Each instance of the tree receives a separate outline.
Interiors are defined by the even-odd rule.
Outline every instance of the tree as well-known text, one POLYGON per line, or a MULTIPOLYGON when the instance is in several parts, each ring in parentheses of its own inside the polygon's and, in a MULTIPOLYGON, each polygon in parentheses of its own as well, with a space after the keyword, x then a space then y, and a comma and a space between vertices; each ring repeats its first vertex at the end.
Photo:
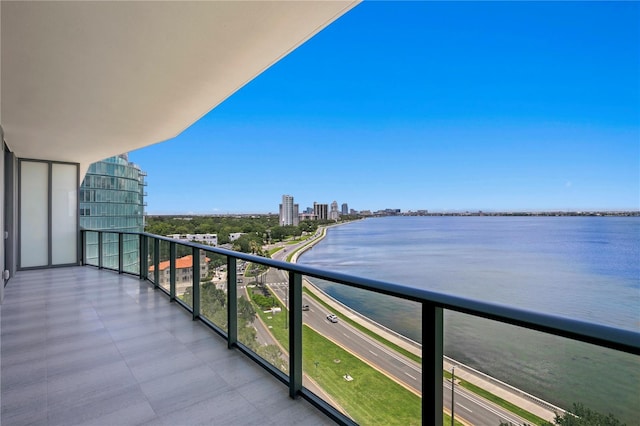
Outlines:
POLYGON ((556 415, 555 422, 556 425, 567 426, 625 426, 612 414, 604 415, 594 411, 586 407, 580 403, 573 403, 573 409, 563 415, 556 415))
POLYGON ((250 301, 243 296, 238 299, 238 316, 247 323, 252 323, 256 317, 256 313, 250 301))
MULTIPOLYGON (((555 425, 564 426, 626 426, 622 423, 612 414, 604 415, 585 407, 580 403, 573 403, 573 409, 562 415, 556 414, 556 416, 553 423, 548 422, 541 425, 542 426, 551 426, 555 425)), ((511 423, 504 422, 500 422, 500 426, 516 426, 511 423)))
POLYGON ((283 354, 277 345, 265 345, 257 348, 256 353, 268 362, 276 367, 280 365, 284 365, 285 367, 288 365, 288 361, 282 357, 283 354))

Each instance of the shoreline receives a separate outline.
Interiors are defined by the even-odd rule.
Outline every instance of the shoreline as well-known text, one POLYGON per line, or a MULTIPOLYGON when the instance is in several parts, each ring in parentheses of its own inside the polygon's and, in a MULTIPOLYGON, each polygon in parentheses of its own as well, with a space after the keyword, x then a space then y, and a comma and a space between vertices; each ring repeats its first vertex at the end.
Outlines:
MULTIPOLYGON (((456 377, 478 386, 499 397, 541 418, 553 422, 556 414, 564 414, 565 410, 526 392, 490 376, 464 364, 445 356, 443 358, 443 369, 449 371, 454 365, 456 369, 456 377)), ((344 316, 374 332, 384 339, 397 345, 417 356, 422 356, 422 345, 403 335, 371 319, 330 296, 307 279, 303 279, 303 284, 319 298, 344 316)), ((299 257, 325 238, 328 228, 344 225, 352 222, 338 224, 322 227, 321 235, 297 250, 292 254, 290 262, 295 264, 299 257)))

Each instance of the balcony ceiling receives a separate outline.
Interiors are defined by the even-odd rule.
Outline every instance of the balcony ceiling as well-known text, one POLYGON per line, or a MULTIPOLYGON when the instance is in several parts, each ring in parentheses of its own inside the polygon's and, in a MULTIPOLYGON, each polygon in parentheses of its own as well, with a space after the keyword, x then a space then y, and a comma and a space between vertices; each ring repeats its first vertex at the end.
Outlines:
POLYGON ((1 2, 1 100, 0 119, 8 146, 18 157, 79 162, 84 170, 90 163, 112 155, 137 149, 174 137, 266 69, 356 5, 358 1, 247 1, 157 2, 136 1, 122 2, 1 2))

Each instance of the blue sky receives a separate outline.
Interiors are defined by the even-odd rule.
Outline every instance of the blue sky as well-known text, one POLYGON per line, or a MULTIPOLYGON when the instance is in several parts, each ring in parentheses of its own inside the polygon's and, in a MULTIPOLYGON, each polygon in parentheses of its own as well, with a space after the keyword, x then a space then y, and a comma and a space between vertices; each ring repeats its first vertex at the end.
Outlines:
POLYGON ((282 194, 292 194, 302 210, 316 202, 346 204, 357 210, 393 208, 438 211, 585 210, 640 210, 640 2, 364 2, 262 74, 176 138, 130 153, 130 158, 148 172, 148 212, 152 214, 191 213, 277 213, 282 194))

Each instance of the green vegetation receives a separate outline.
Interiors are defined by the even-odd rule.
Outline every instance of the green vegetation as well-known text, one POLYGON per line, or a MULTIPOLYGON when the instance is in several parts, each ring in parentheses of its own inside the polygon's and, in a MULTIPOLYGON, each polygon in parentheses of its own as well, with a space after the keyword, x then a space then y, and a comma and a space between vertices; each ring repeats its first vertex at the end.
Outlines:
MULTIPOLYGON (((283 348, 288 351, 289 346, 288 321, 287 312, 274 296, 270 296, 275 300, 275 304, 269 306, 264 309, 258 309, 257 314, 263 322, 267 326, 274 337, 283 348), (264 312, 272 307, 282 308, 280 312, 273 313, 271 312, 264 312)), ((255 303, 255 298, 259 296, 264 297, 259 288, 257 287, 247 289, 250 295, 251 300, 255 303)))
POLYGON ((408 425, 421 424, 421 401, 419 397, 340 347, 305 325, 303 329, 303 367, 306 374, 316 382, 343 407, 355 421, 361 424, 408 425), (344 376, 354 378, 350 382, 344 376))
POLYGON ((574 403, 571 411, 561 416, 557 415, 554 421, 556 425, 567 426, 626 426, 622 423, 611 413, 606 415, 596 412, 579 403, 574 403))
MULTIPOLYGON (((443 426, 451 426, 451 416, 445 413, 443 415, 443 426)), ((454 420, 454 425, 457 426, 465 426, 457 420, 454 420)))
MULTIPOLYGON (((573 403, 573 409, 562 415, 555 414, 556 416, 553 423, 545 421, 536 424, 543 426, 551 426, 555 425, 566 426, 626 426, 611 413, 606 415, 596 412, 579 403, 573 403)), ((516 426, 511 423, 501 422, 499 426, 516 426)))
MULTIPOLYGON (((283 241, 290 237, 299 237, 305 234, 313 234, 319 226, 336 223, 333 221, 324 220, 320 221, 303 221, 297 226, 281 226, 278 222, 278 215, 257 215, 249 216, 146 216, 145 231, 157 235, 211 233, 218 234, 218 244, 222 245, 230 243, 229 234, 234 233, 245 233, 233 243, 233 250, 262 255, 268 255, 262 251, 262 245, 278 241, 283 241)), ((347 216, 340 219, 344 221, 355 220, 358 216, 347 216)))
POLYGON ((270 249, 268 252, 269 257, 271 257, 277 252, 283 249, 283 247, 277 247, 270 249))
POLYGON ((229 234, 239 232, 257 235, 261 237, 266 236, 269 229, 278 226, 278 219, 277 215, 262 215, 258 216, 191 216, 187 217, 183 216, 147 216, 144 231, 154 234, 160 235, 198 233, 217 233, 219 245, 229 243, 229 234))
MULTIPOLYGON (((303 331, 303 366, 305 373, 315 381, 330 395, 338 401, 357 422, 364 424, 420 424, 421 406, 419 397, 387 377, 305 325, 303 331), (344 379, 346 373, 355 379, 349 382, 344 379)), ((281 312, 274 313, 258 310, 257 314, 268 327, 271 333, 284 348, 288 351, 288 323, 287 312, 281 304, 272 305, 282 308, 281 312)), ((257 287, 248 289, 253 301, 267 296, 257 287)), ((280 360, 283 364, 280 368, 285 367, 286 361, 280 360)))
MULTIPOLYGON (((292 259, 295 254, 300 252, 302 249, 307 247, 314 243, 315 240, 311 241, 310 241, 306 244, 295 250, 288 255, 286 259, 287 262, 291 262, 292 259)), ((323 232, 326 232, 324 229, 323 232)), ((311 238, 311 236, 308 237, 311 238)))
MULTIPOLYGON (((269 362, 277 366, 282 354, 278 347, 274 345, 259 346, 256 337, 256 332, 252 324, 256 316, 256 312, 251 302, 242 295, 238 300, 238 340, 269 362)), ((227 308, 226 303, 227 296, 225 291, 218 289, 212 282, 202 283, 200 290, 200 314, 219 327, 224 330, 228 330, 227 308)), ((191 287, 190 286, 180 298, 184 302, 189 306, 193 307, 191 287)))

